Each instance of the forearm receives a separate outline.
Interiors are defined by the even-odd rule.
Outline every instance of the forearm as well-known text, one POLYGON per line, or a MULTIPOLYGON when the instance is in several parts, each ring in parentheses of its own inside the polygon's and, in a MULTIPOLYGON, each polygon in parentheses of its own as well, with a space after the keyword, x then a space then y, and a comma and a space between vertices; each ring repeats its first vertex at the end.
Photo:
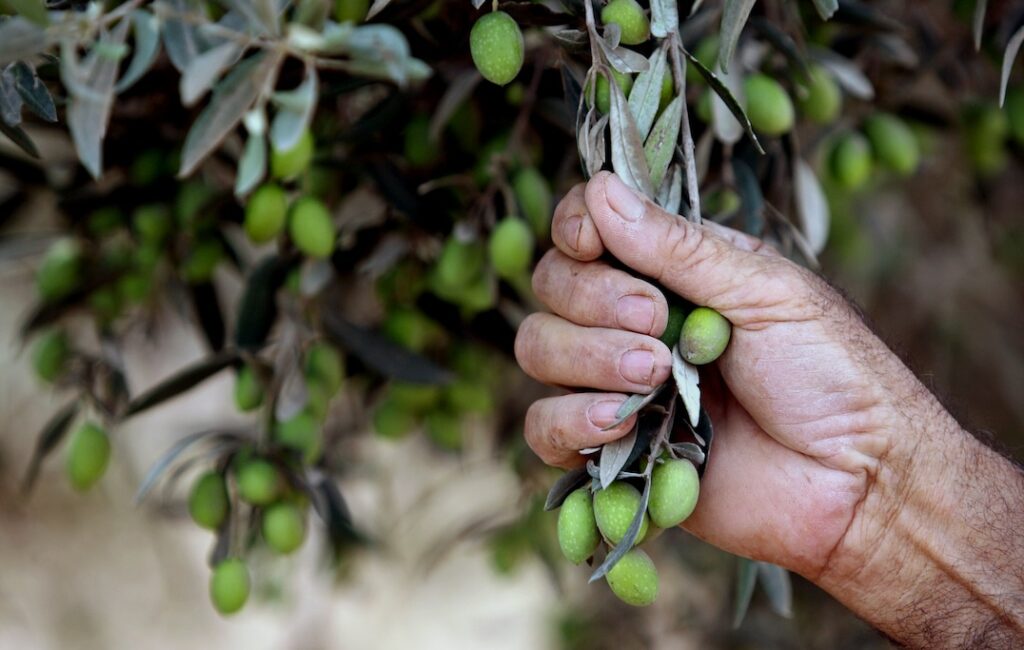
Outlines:
POLYGON ((906 646, 934 648, 1024 648, 1024 474, 1011 463, 969 435, 930 396, 919 393, 900 419, 905 430, 894 432, 898 439, 874 478, 874 483, 821 579, 821 585, 878 628, 906 646))

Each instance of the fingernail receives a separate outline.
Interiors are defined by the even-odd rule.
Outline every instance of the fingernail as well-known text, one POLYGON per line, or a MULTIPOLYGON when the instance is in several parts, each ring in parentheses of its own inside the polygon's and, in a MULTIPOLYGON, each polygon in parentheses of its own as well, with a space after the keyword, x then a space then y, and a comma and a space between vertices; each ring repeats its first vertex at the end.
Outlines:
POLYGON ((650 385, 654 369, 654 356, 650 351, 644 350, 631 350, 623 355, 620 361, 619 368, 620 374, 629 381, 640 384, 646 385, 650 385))
POLYGON ((648 333, 652 330, 655 314, 655 303, 650 297, 639 295, 628 295, 620 298, 616 305, 616 316, 619 327, 630 330, 643 333, 648 333))
POLYGON ((579 245, 579 241, 582 225, 582 216, 571 216, 564 220, 560 227, 562 238, 565 244, 574 251, 578 251, 579 245))
POLYGON ((620 401, 602 401, 594 404, 590 406, 587 412, 588 419, 595 427, 604 428, 609 426, 615 423, 617 419, 616 415, 623 402, 620 401))
POLYGON ((606 182, 606 194, 610 207, 623 219, 630 222, 635 222, 643 215, 644 209, 643 201, 615 175, 611 175, 606 182))

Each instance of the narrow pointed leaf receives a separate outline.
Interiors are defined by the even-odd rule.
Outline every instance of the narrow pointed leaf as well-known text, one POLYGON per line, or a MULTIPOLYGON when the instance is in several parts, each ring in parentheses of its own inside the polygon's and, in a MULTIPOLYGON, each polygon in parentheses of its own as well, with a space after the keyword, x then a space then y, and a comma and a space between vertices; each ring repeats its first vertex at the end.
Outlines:
POLYGON ((616 421, 604 429, 606 431, 616 427, 644 407, 652 402, 664 389, 667 384, 662 383, 648 394, 634 394, 627 398, 620 406, 616 414, 616 421))
POLYGON ((1021 26, 1008 41, 1003 58, 1001 70, 1000 93, 999 97, 1000 107, 1004 103, 1009 81, 1010 74, 1016 58, 1021 46, 1024 41, 1024 26, 1021 26))
POLYGON ((134 498, 134 502, 137 506, 146 498, 159 479, 179 456, 197 442, 213 437, 224 438, 235 438, 234 434, 229 434, 219 430, 206 430, 190 434, 179 440, 160 456, 148 470, 139 487, 134 498))
POLYGON ((741 104, 736 99, 733 93, 717 75, 702 64, 688 51, 684 50, 689 65, 695 66, 697 70, 739 123, 758 151, 763 155, 764 151, 741 104))
POLYGON ((565 472, 552 486, 547 496, 544 507, 544 511, 549 511, 559 507, 571 493, 586 483, 590 479, 586 467, 577 467, 565 472))
POLYGON ((45 85, 39 78, 28 64, 20 62, 13 65, 11 69, 18 94, 30 110, 45 121, 52 122, 57 122, 57 114, 51 94, 45 85))
POLYGON ((182 370, 138 396, 129 403, 125 413, 125 418, 137 414, 164 402, 190 390, 197 385, 231 365, 237 363, 239 359, 238 352, 231 350, 220 352, 202 360, 182 370))
POLYGON ((267 159, 266 144, 264 138, 250 133, 242 156, 239 161, 234 192, 238 197, 244 196, 257 186, 265 176, 267 159))
POLYGON ((679 26, 678 21, 679 15, 679 11, 676 0, 651 0, 650 4, 651 10, 651 31, 652 35, 658 38, 663 38, 677 31, 679 26))
POLYGON ((728 70, 740 36, 756 0, 724 0, 724 5, 720 30, 720 38, 721 38, 718 61, 721 70, 728 70))
POLYGON ((630 433, 614 441, 605 444, 602 449, 600 463, 600 479, 602 488, 607 488, 624 468, 634 446, 637 436, 637 430, 635 426, 630 433))
POLYGON ((658 48, 651 56, 649 60, 650 66, 647 70, 638 74, 631 89, 628 101, 630 109, 633 115, 641 140, 646 140, 659 108, 662 84, 666 73, 667 63, 667 55, 664 48, 658 48))
POLYGON ((385 376, 413 383, 434 384, 445 384, 452 380, 452 374, 433 362, 394 343, 382 335, 349 322, 333 311, 328 311, 323 314, 323 321, 326 332, 349 352, 374 370, 385 376))
POLYGON ((768 597, 772 609, 776 614, 788 618, 792 616, 792 589, 790 575, 785 569, 776 565, 764 562, 756 562, 758 579, 768 597))
POLYGON ((645 158, 650 170, 650 180, 653 187, 660 187, 675 152, 682 118, 683 97, 676 97, 663 111, 644 146, 645 158))
POLYGON ((643 144, 638 132, 624 94, 616 83, 609 83, 611 102, 609 120, 611 128, 611 145, 612 163, 616 174, 630 187, 648 197, 653 196, 653 189, 650 179, 650 173, 644 153, 643 144))
POLYGON ((688 414, 689 422, 692 427, 696 427, 699 421, 701 408, 700 402, 699 374, 696 367, 684 360, 677 345, 673 349, 672 355, 673 359, 672 370, 679 394, 688 414))
POLYGON ((972 23, 972 30, 975 49, 980 52, 982 35, 987 7, 987 0, 975 0, 975 5, 972 23))
POLYGON ((813 0, 813 3, 820 17, 824 20, 829 20, 835 13, 838 10, 839 4, 838 0, 813 0))
POLYGON ((273 148, 279 151, 287 151, 294 147, 309 126, 319 98, 319 80, 315 67, 307 66, 305 79, 295 90, 275 93, 272 98, 279 107, 271 125, 270 134, 270 141, 273 148))
POLYGON ((33 487, 38 476, 41 465, 46 456, 53 451, 66 434, 68 429, 78 412, 80 404, 78 401, 73 401, 54 414, 46 423, 37 438, 35 448, 21 485, 21 494, 28 494, 33 487))
POLYGON ((241 47, 233 42, 226 42, 195 57, 187 66, 182 74, 179 84, 179 92, 183 106, 191 106, 204 96, 230 66, 236 62, 241 53, 241 47))
POLYGON ((651 482, 648 477, 645 483, 637 511, 625 535, 590 577, 588 582, 592 583, 604 577, 634 545, 638 537, 648 505, 650 494, 651 482))
POLYGON ((742 623, 750 604, 757 578, 757 563, 752 560, 740 557, 738 561, 737 582, 732 624, 734 629, 739 628, 742 623))
POLYGON ((827 199, 820 183, 812 168, 803 160, 798 159, 795 163, 794 170, 794 188, 796 209, 800 222, 802 231, 810 248, 814 255, 820 254, 824 249, 828 238, 830 222, 830 213, 827 199))
POLYGON ((136 82, 151 68, 159 52, 160 36, 159 38, 160 22, 159 18, 145 10, 137 10, 132 12, 131 17, 133 29, 134 50, 132 59, 127 69, 115 86, 115 92, 121 93, 130 87, 136 82))
POLYGON ((270 255, 259 262, 249 275, 238 307, 238 317, 235 334, 235 344, 239 349, 256 351, 262 347, 277 317, 276 292, 285 281, 288 265, 276 255, 270 255))

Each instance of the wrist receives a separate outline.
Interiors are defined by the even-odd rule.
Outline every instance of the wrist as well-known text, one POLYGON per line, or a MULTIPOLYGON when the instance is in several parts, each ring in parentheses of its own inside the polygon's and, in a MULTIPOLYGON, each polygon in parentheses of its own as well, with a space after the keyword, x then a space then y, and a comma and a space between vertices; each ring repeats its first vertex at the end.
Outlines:
POLYGON ((985 647, 1002 647, 1001 639, 1017 639, 1024 631, 1024 578, 1018 569, 1012 578, 1007 572, 1022 563, 1024 547, 1010 521, 1020 522, 1024 498, 1024 480, 1011 464, 967 434, 916 379, 913 400, 903 396, 889 430, 891 445, 849 527, 817 582, 874 626, 904 644, 915 647, 978 647, 981 634, 990 634, 985 647), (1002 489, 1015 493, 1014 501, 999 497, 1002 489))

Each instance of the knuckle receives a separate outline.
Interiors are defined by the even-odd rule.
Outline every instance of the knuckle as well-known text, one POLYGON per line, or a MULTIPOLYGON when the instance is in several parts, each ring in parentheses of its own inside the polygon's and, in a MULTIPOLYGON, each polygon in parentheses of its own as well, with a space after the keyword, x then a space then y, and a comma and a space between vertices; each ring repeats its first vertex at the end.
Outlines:
POLYGON ((517 332, 514 345, 514 353, 518 364, 529 375, 534 376, 533 357, 538 342, 539 330, 542 325, 543 318, 541 314, 535 313, 526 317, 521 324, 517 332))
POLYGON ((684 273, 693 269, 706 261, 713 253, 713 249, 706 245, 707 232, 704 228, 694 226, 677 219, 671 222, 663 241, 665 253, 662 257, 662 270, 659 277, 664 277, 670 274, 684 273))

